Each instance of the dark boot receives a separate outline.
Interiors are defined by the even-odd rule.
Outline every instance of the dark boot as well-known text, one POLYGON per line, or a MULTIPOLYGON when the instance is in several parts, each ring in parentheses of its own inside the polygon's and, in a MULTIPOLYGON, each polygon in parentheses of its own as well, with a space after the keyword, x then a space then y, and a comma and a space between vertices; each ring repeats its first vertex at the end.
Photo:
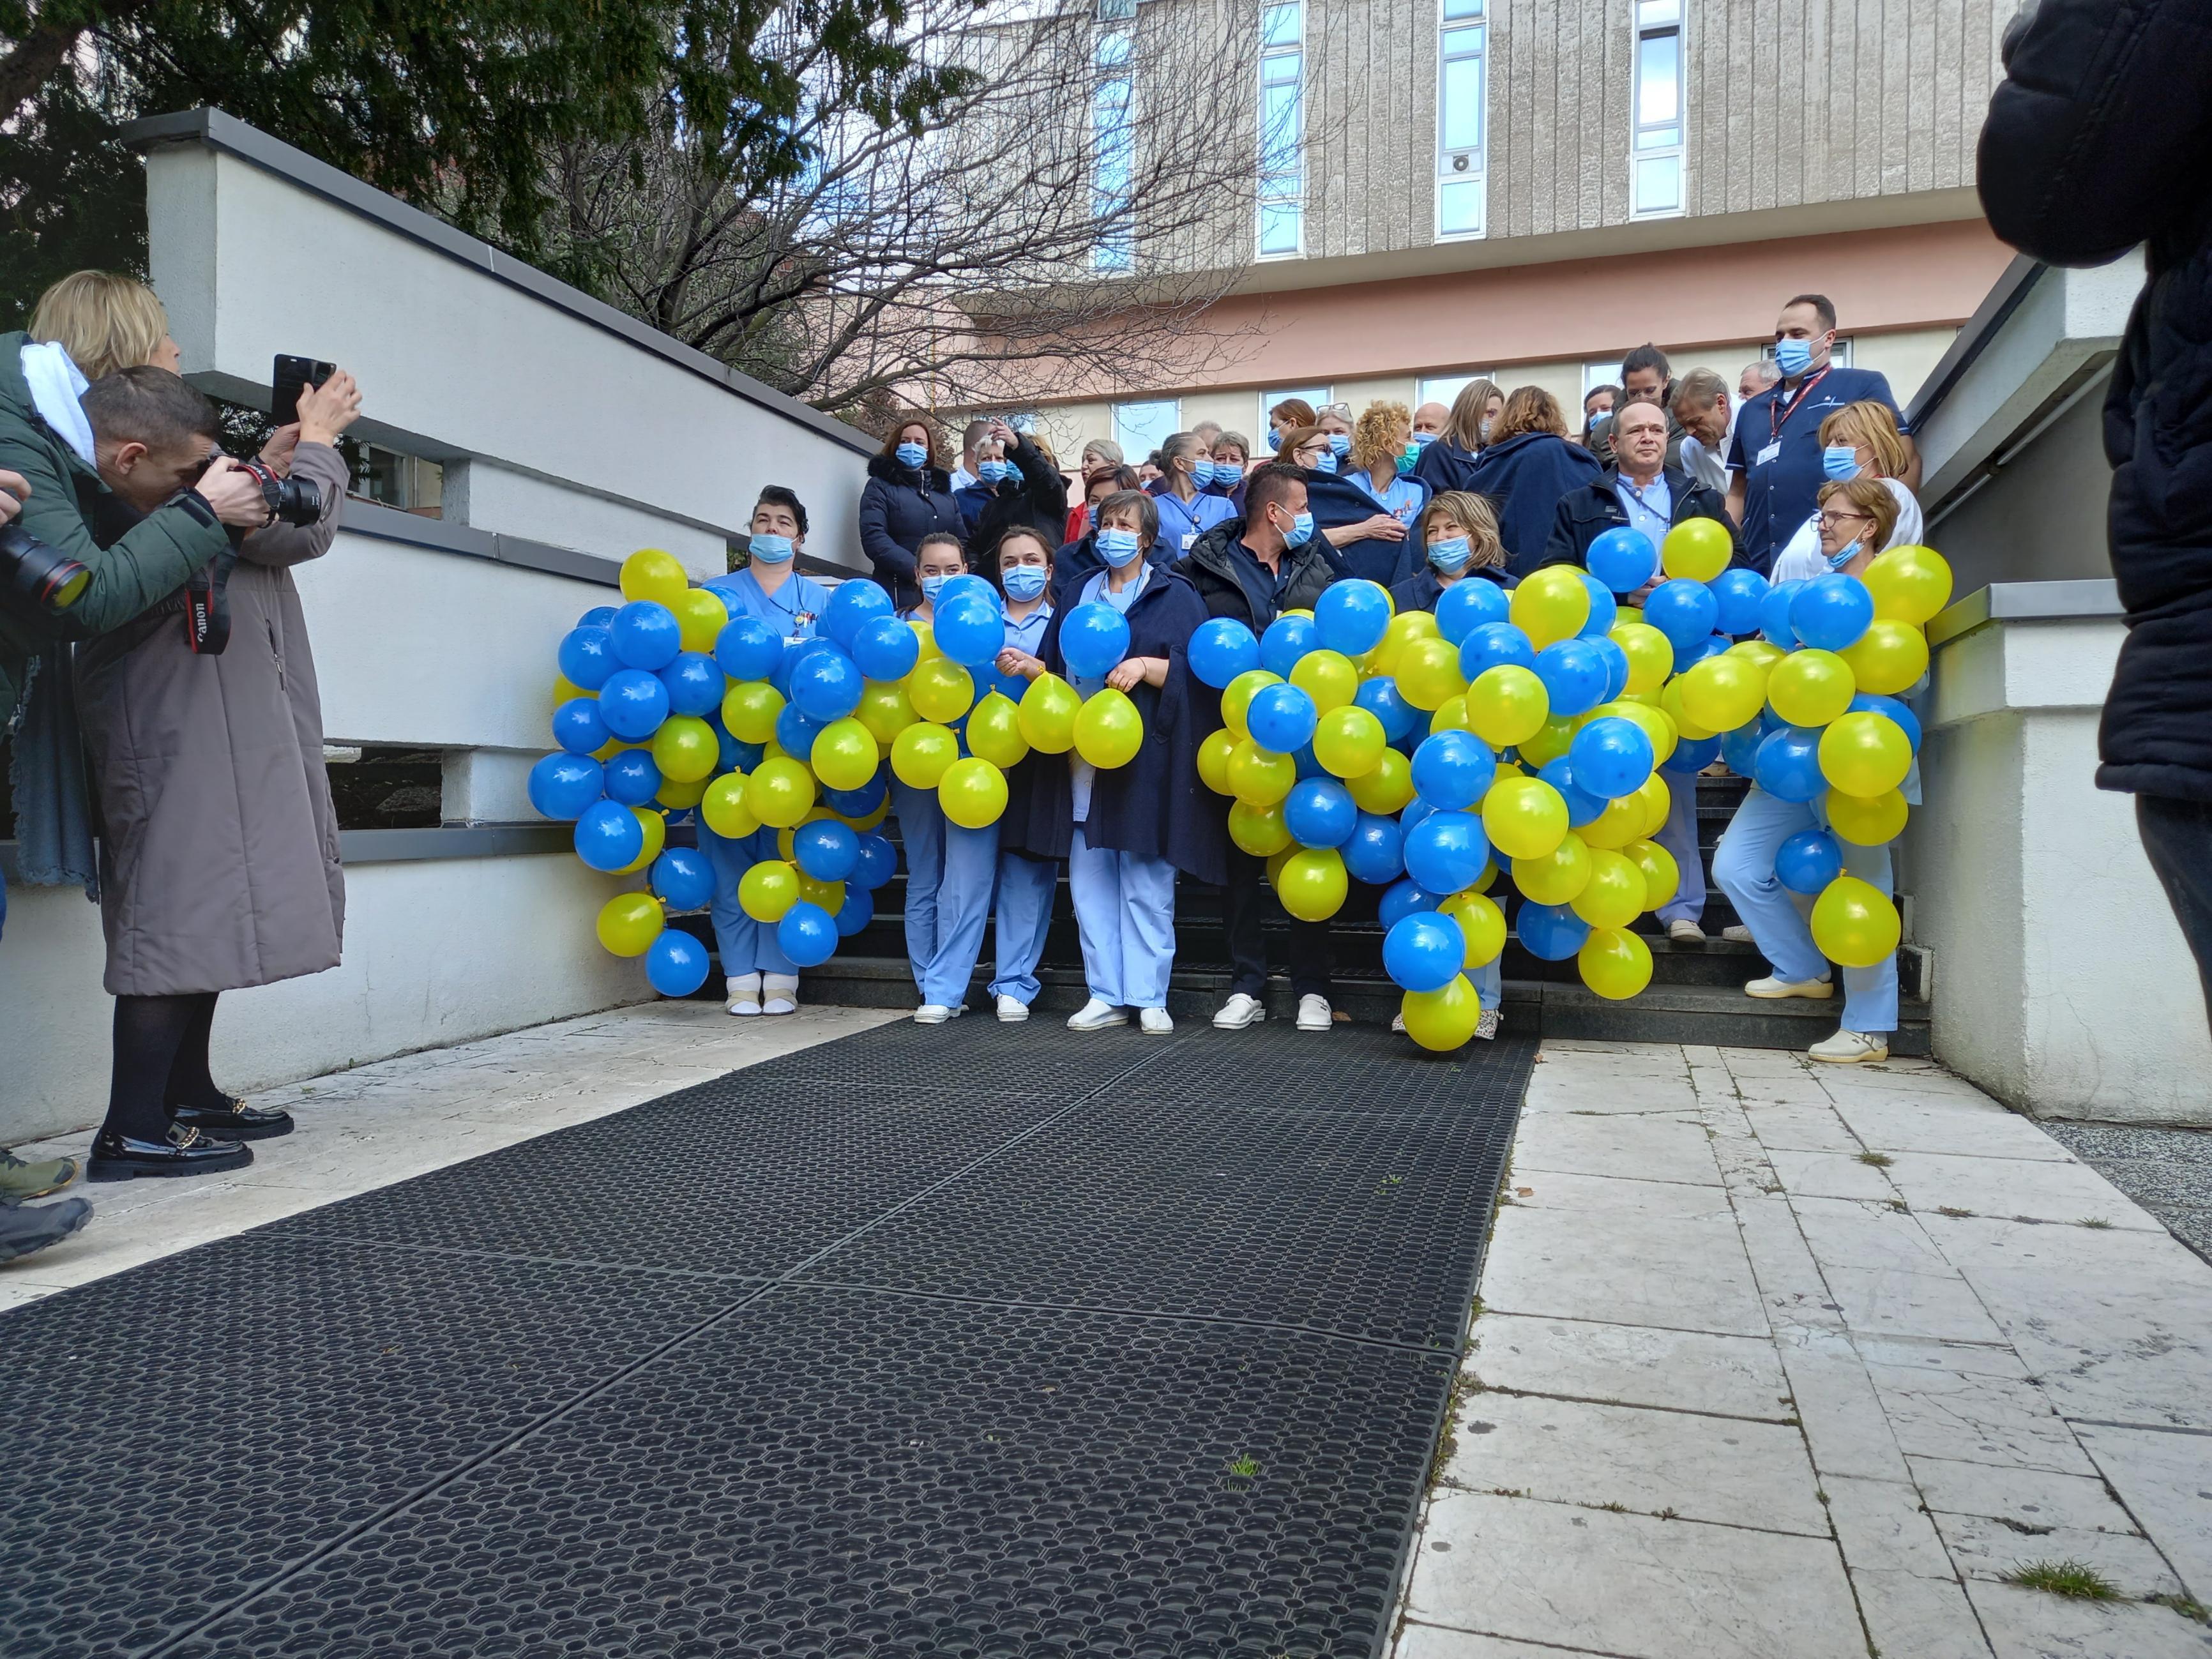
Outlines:
POLYGON ((91 1217, 92 1206, 82 1197, 73 1197, 51 1206, 0 1206, 0 1262, 11 1261, 54 1244, 82 1228, 91 1217))

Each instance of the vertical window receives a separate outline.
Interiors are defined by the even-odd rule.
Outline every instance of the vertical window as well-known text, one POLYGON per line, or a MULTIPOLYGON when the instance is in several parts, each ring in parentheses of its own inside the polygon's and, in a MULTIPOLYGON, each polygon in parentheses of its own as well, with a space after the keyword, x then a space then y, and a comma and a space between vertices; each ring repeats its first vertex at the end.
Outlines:
POLYGON ((1092 211, 1100 230, 1091 254, 1095 270, 1127 272, 1133 267, 1133 233, 1130 217, 1134 136, 1132 36, 1123 29, 1109 28, 1099 33, 1096 49, 1097 78, 1092 103, 1093 134, 1092 211))
POLYGON ((1633 210, 1638 216, 1674 215, 1684 211, 1684 111, 1682 20, 1683 0, 1636 0, 1637 33, 1633 106, 1635 121, 1632 166, 1633 210))
POLYGON ((1303 0, 1266 0, 1261 19, 1258 253, 1263 257, 1294 256, 1301 252, 1303 231, 1303 0))
POLYGON ((1486 198, 1485 140, 1485 0, 1442 0, 1437 125, 1436 234, 1438 239, 1480 235, 1484 233, 1486 198))
POLYGON ((1621 360, 1605 362, 1585 362, 1583 370, 1583 397, 1586 399, 1590 392, 1603 386, 1619 386, 1621 377, 1621 360))
POLYGON ((1113 406, 1115 437, 1122 448, 1128 465, 1133 468, 1180 428, 1180 399, 1169 398, 1117 404, 1113 406))

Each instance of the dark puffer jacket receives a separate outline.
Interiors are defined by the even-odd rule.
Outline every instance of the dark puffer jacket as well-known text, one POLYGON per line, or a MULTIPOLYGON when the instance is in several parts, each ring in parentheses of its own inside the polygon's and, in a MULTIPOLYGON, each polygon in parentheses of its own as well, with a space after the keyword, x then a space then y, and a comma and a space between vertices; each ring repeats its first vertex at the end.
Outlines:
POLYGON ((1303 546, 1288 550, 1290 580, 1281 594, 1261 593, 1231 549, 1243 536, 1244 520, 1230 520, 1205 533, 1174 568, 1191 580, 1206 603, 1209 617, 1229 617, 1244 623, 1257 635, 1284 611, 1311 608, 1325 588, 1339 578, 1326 540, 1318 533, 1303 546))
POLYGON ((875 579, 890 596, 896 610, 911 610, 921 602, 915 550, 924 536, 941 530, 966 544, 969 537, 946 471, 933 466, 920 471, 904 465, 894 457, 878 455, 871 459, 857 515, 861 544, 874 569, 875 579))
POLYGON ((1047 547, 1057 546, 1068 514, 1066 483, 1054 463, 1024 434, 1009 458, 1018 469, 1018 480, 1008 480, 994 493, 981 512, 970 540, 970 566, 973 569, 1007 529, 1018 526, 1036 531, 1047 547))
POLYGON ((1979 145, 1979 187, 1984 211, 1999 237, 2032 256, 2058 265, 2099 265, 2144 244, 2149 277, 2128 323, 2105 408, 2105 448, 2115 471, 2108 512, 2109 554, 2129 629, 2101 721, 2099 786, 2118 791, 2212 802, 2212 0, 2045 0, 2007 32, 2004 79, 1994 94, 1979 145))

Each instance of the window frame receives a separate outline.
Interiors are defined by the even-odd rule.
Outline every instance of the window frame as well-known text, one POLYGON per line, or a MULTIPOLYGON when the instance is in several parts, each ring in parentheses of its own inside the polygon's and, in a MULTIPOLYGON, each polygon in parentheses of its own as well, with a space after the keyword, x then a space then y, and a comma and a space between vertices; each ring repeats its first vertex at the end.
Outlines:
POLYGON ((1253 435, 1254 444, 1271 457, 1275 453, 1267 443, 1267 435, 1269 432, 1269 410, 1274 404, 1289 398, 1301 398, 1317 409, 1323 404, 1334 401, 1333 385, 1320 386, 1294 386, 1265 390, 1261 392, 1253 435))
POLYGON ((1438 0, 1438 52, 1435 133, 1436 180, 1432 198, 1432 238, 1438 242, 1478 240, 1486 236, 1487 51, 1488 7, 1485 0, 1438 0), (1452 65, 1470 59, 1475 62, 1474 112, 1477 140, 1470 149, 1446 147, 1447 89, 1452 65), (1477 204, 1472 227, 1446 229, 1445 202, 1447 186, 1463 186, 1477 204), (1455 157, 1470 157, 1466 167, 1455 167, 1455 157), (1455 37, 1462 38, 1455 50, 1455 37))
POLYGON ((1687 211, 1687 0, 1632 0, 1631 10, 1632 40, 1630 110, 1629 191, 1632 219, 1685 216, 1687 211), (1646 42, 1670 41, 1674 57, 1672 118, 1658 120, 1644 119, 1646 42), (1672 162, 1675 188, 1672 203, 1647 206, 1642 182, 1646 163, 1672 162))
POLYGON ((1176 432, 1182 430, 1180 396, 1132 399, 1109 404, 1115 441, 1123 449, 1125 464, 1134 469, 1149 453, 1176 432), (1172 411, 1171 420, 1158 439, 1132 439, 1124 429, 1124 410, 1165 408, 1172 411))
POLYGON ((1091 103, 1091 213, 1099 232, 1091 249, 1092 270, 1110 274, 1127 274, 1134 269, 1135 258, 1133 204, 1136 121, 1134 71, 1135 42, 1132 25, 1121 21, 1105 21, 1102 19, 1093 46, 1093 82, 1091 103))
POLYGON ((1255 258, 1262 261, 1300 258, 1305 252, 1304 120, 1306 0, 1261 0, 1256 102, 1258 169, 1254 243, 1255 258), (1291 158, 1286 164, 1270 167, 1271 158, 1279 161, 1283 155, 1282 141, 1271 141, 1271 123, 1267 112, 1269 91, 1285 85, 1292 88, 1288 102, 1293 130, 1286 142, 1291 158), (1295 40, 1269 40, 1270 15, 1286 9, 1296 13, 1297 33, 1295 40), (1291 247, 1268 248, 1270 221, 1285 216, 1296 228, 1291 247), (1288 78, 1270 79, 1288 64, 1288 78))

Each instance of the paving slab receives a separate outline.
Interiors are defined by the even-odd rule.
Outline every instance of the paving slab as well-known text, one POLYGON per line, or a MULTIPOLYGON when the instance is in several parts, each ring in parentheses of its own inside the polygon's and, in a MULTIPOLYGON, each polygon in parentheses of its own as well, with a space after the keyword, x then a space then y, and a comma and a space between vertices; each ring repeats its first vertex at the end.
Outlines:
POLYGON ((1772 1344, 1764 1339, 1526 1316, 1489 1310, 1476 1324, 1467 1371, 1489 1389, 1779 1421, 1791 1415, 1787 1382, 1772 1344))
POLYGON ((2159 1224, 2097 1171, 2081 1164, 2046 1159, 1966 1156, 1910 1152, 1897 1153, 1885 1174, 1914 1210, 1935 1210, 1945 1206, 1972 1209, 1981 1213, 2067 1223, 2096 1218, 2116 1228, 2159 1231, 2159 1224))
MULTIPOLYGON (((1590 1208, 1539 1208, 1518 1203, 1501 1208, 1483 1273, 1484 1307, 1504 1312, 1732 1335, 1764 1336, 1769 1328, 1738 1231, 1728 1214, 1692 1217, 1631 1215, 1632 1226, 1595 1227, 1590 1208)), ((1610 1185, 1662 1192, 1698 1190, 1623 1181, 1610 1185)))
POLYGON ((1721 1185, 1709 1133, 1695 1118, 1668 1116, 1580 1116, 1553 1112, 1529 1116, 1516 1136, 1513 1167, 1516 1176, 1523 1180, 1539 1172, 1561 1173, 1715 1187, 1721 1185))
POLYGON ((1968 1589, 1997 1659, 2204 1659, 2212 1655, 2212 1630, 2163 1607, 2135 1602, 2100 1602, 2075 1600, 2009 1585, 1970 1578, 1968 1589))
POLYGON ((2081 1444, 2139 1525, 2151 1533, 2196 1601, 2212 1606, 2212 1437, 2082 1423, 2074 1427, 2081 1444))
POLYGON ((1854 1565, 1850 1577, 1868 1630, 1869 1652, 1883 1659, 1990 1659, 1992 1651, 1964 1586, 1954 1578, 1936 1578, 1884 1570, 1863 1570, 1854 1565))

